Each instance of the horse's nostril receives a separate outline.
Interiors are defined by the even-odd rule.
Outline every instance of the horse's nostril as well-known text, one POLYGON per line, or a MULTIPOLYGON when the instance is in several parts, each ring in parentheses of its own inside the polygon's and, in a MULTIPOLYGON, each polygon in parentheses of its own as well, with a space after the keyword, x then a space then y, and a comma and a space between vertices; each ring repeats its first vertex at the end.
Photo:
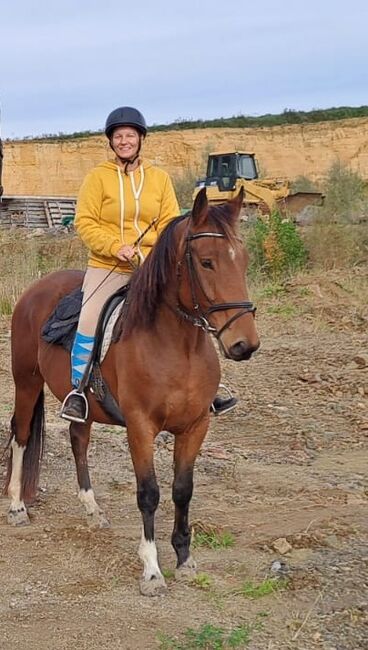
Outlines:
POLYGON ((253 350, 247 343, 246 341, 239 341, 230 347, 229 352, 230 357, 234 360, 246 360, 250 358, 252 354, 253 350))

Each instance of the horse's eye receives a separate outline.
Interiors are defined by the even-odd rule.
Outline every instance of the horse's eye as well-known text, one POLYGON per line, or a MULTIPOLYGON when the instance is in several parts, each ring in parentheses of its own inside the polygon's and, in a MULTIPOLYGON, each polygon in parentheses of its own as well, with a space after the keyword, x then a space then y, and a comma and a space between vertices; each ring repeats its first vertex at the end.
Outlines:
POLYGON ((201 262, 202 267, 208 269, 213 269, 214 267, 211 259, 202 259, 201 262))

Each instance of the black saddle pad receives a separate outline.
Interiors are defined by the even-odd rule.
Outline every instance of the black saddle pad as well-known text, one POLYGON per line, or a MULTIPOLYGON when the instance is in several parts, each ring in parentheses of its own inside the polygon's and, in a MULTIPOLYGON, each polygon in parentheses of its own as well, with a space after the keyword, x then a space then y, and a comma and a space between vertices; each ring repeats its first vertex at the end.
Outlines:
MULTIPOLYGON (((61 345, 70 352, 73 344, 77 327, 83 299, 83 294, 79 286, 61 299, 51 315, 44 325, 41 331, 41 336, 46 342, 61 345)), ((97 348, 102 341, 103 333, 110 316, 120 302, 125 299, 128 291, 129 285, 125 285, 108 298, 101 312, 96 330, 97 348)))
POLYGON ((41 336, 46 342, 61 345, 69 351, 71 351, 77 327, 82 304, 83 294, 79 286, 61 299, 57 305, 54 311, 44 325, 41 331, 41 336))

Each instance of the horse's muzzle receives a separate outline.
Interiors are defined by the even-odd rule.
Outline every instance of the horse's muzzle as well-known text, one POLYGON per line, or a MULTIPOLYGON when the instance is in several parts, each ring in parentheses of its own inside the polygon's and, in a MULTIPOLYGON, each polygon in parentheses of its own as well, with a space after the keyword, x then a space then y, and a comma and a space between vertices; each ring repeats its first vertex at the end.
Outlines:
POLYGON ((258 341, 256 345, 251 345, 245 340, 241 340, 231 346, 226 352, 226 357, 232 360, 236 361, 249 360, 254 352, 259 348, 260 344, 258 341))

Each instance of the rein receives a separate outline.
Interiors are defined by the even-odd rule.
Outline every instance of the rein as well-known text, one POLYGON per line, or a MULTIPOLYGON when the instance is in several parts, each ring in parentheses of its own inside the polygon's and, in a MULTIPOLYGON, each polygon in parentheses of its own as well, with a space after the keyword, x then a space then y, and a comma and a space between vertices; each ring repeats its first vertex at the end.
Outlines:
MULTIPOLYGON (((254 316, 256 308, 251 301, 239 301, 233 302, 212 304, 207 310, 203 310, 200 305, 197 295, 196 288, 198 287, 208 302, 211 302, 204 289, 197 271, 194 264, 192 250, 190 244, 191 241, 206 237, 225 238, 224 234, 216 232, 201 232, 196 234, 188 234, 186 241, 186 248, 185 257, 188 270, 193 307, 195 314, 192 314, 187 311, 178 303, 176 307, 176 312, 185 320, 200 328, 204 331, 213 334, 221 343, 220 338, 224 331, 236 320, 246 314, 250 313, 254 316), (239 310, 232 317, 231 316, 219 330, 210 323, 209 317, 213 312, 230 310, 235 309, 239 310)), ((178 277, 180 274, 180 268, 182 261, 178 262, 178 277)))

